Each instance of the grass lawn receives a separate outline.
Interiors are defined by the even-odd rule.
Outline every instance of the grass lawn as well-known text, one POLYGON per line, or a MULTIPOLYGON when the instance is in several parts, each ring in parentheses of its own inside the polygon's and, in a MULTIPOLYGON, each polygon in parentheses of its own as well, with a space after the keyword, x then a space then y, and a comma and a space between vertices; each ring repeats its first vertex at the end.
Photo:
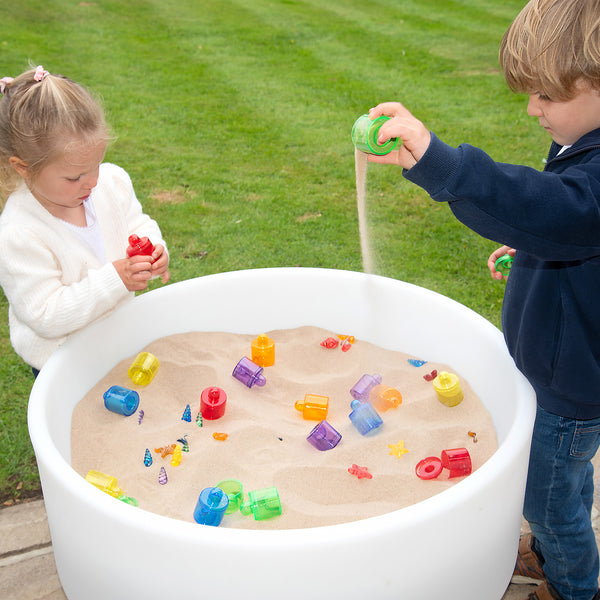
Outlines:
MULTIPOLYGON (((158 220, 170 247, 172 282, 217 272, 273 266, 298 266, 361 270, 351 128, 356 118, 380 101, 401 100, 448 144, 470 143, 483 148, 498 161, 523 163, 541 169, 550 139, 525 112, 526 100, 509 92, 498 67, 497 50, 502 34, 525 0, 309 0, 43 0, 24 0, 0 5, 0 76, 17 75, 32 63, 77 80, 100 94, 116 138, 106 157, 128 170, 146 210, 158 220)), ((498 326, 504 284, 491 280, 485 261, 498 244, 478 237, 454 219, 447 206, 434 203, 426 194, 403 179, 398 168, 371 164, 368 175, 368 220, 377 273, 433 289, 468 305, 498 326)), ((38 493, 39 481, 26 425, 26 406, 33 378, 28 367, 13 353, 9 342, 6 299, 0 296, 0 502, 38 493)))

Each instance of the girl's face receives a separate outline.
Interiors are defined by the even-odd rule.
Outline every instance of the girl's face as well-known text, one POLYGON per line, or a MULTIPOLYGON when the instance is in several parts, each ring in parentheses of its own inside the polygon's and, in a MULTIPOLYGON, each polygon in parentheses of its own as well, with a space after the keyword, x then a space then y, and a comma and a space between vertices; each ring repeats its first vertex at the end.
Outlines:
POLYGON ((556 143, 562 145, 571 145, 585 134, 600 127, 600 92, 588 86, 579 84, 577 88, 577 94, 571 100, 560 102, 551 100, 540 94, 530 94, 527 112, 530 116, 538 116, 540 125, 548 131, 556 143))
POLYGON ((78 140, 66 146, 67 150, 55 160, 44 166, 36 176, 31 178, 25 177, 30 190, 36 199, 52 214, 60 218, 68 217, 72 210, 81 210, 83 203, 90 195, 98 180, 99 167, 103 160, 107 144, 103 140, 90 143, 78 140))

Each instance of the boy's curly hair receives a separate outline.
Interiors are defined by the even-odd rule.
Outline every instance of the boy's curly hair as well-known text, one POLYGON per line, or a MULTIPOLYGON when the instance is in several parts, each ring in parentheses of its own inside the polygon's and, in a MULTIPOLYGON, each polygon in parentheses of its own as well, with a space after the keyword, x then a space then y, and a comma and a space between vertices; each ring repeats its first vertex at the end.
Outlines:
POLYGON ((579 81, 600 91, 600 0, 531 0, 518 15, 504 35, 500 46, 499 57, 507 83, 514 92, 543 94, 553 101, 567 101, 575 96, 579 81))

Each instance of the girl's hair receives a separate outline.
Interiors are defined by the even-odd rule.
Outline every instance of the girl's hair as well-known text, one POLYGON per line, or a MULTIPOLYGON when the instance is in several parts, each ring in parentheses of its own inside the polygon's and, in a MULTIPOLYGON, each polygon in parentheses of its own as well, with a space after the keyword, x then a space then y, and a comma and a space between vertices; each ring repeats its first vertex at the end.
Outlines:
POLYGON ((101 140, 108 142, 110 138, 108 129, 101 106, 86 89, 66 77, 50 74, 40 67, 26 71, 13 80, 9 78, 1 79, 3 95, 0 99, 0 199, 5 200, 20 182, 20 178, 9 162, 10 157, 17 157, 26 164, 32 177, 36 176, 45 165, 59 157, 73 141, 94 142, 101 140))
POLYGON ((516 93, 540 93, 555 101, 571 100, 577 92, 577 82, 582 81, 594 89, 600 90, 600 0, 531 0, 514 20, 502 39, 499 56, 506 80, 510 88, 516 93))

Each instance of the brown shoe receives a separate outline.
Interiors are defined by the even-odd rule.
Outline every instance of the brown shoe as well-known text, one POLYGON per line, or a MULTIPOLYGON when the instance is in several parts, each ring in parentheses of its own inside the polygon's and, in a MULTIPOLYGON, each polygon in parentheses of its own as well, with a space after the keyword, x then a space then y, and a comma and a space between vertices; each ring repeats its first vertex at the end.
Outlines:
POLYGON ((527 598, 527 600, 563 600, 553 588, 551 593, 548 582, 542 582, 527 598))
POLYGON ((517 559, 511 582, 517 584, 525 584, 538 583, 546 579, 542 568, 543 562, 532 548, 534 538, 532 534, 528 534, 520 539, 517 559))

